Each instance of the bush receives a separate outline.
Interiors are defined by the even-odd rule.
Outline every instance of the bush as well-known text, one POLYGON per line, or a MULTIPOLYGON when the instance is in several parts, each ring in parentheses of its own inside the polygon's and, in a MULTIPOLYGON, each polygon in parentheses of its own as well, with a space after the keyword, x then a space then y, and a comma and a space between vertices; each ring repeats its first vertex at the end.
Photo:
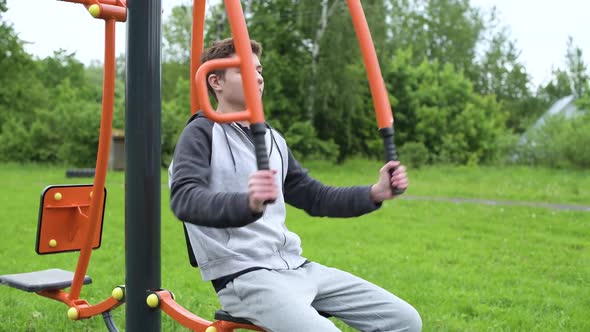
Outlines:
POLYGON ((11 115, 3 124, 1 129, 0 138, 1 143, 0 146, 0 160, 6 162, 12 161, 13 162, 23 162, 30 161, 30 157, 33 153, 35 149, 30 140, 30 132, 26 129, 22 120, 11 115))
POLYGON ((554 116, 547 119, 543 125, 526 134, 519 147, 517 157, 517 161, 523 163, 541 165, 552 167, 573 167, 586 168, 590 167, 590 114, 585 114, 577 117, 568 119, 563 116, 554 116))
POLYGON ((419 168, 425 165, 429 162, 429 152, 426 146, 421 142, 410 142, 406 143, 398 149, 399 158, 402 163, 410 167, 415 168, 419 168))
POLYGON ((176 143, 187 122, 191 115, 190 108, 186 109, 181 109, 175 101, 171 101, 163 103, 161 118, 161 162, 163 167, 167 168, 173 158, 176 143))
POLYGON ((487 164, 503 165, 512 164, 515 162, 515 157, 518 152, 518 144, 519 136, 511 132, 507 131, 498 137, 496 141, 496 146, 495 148, 486 160, 487 164))
POLYGON ((441 162, 453 164, 476 164, 489 161, 498 155, 499 140, 506 130, 507 113, 502 110, 495 96, 481 96, 474 91, 472 83, 458 70, 448 64, 444 65, 434 61, 425 61, 417 66, 411 64, 411 50, 398 52, 384 71, 386 81, 390 82, 390 90, 395 93, 394 106, 396 113, 396 129, 399 129, 396 136, 402 144, 406 142, 421 142, 429 151, 430 162, 441 162))
POLYGON ((335 162, 339 154, 339 150, 337 145, 332 140, 328 141, 323 141, 318 138, 315 129, 310 122, 297 122, 290 127, 285 134, 285 138, 291 150, 297 159, 303 161, 311 159, 316 160, 324 160, 332 162, 335 162))

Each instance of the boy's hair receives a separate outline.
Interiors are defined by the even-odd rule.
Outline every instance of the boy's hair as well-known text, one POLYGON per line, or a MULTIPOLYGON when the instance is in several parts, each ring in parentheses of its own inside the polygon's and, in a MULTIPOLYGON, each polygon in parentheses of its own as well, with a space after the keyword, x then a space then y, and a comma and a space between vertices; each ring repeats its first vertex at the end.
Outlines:
MULTIPOLYGON (((201 57, 201 64, 209 60, 216 59, 228 58, 237 53, 233 42, 233 38, 227 38, 222 40, 216 41, 208 48, 204 51, 201 57)), ((250 40, 251 49, 253 53, 259 57, 262 52, 262 48, 261 44, 254 40, 250 40)), ((226 70, 220 69, 207 73, 206 77, 208 78, 211 74, 215 74, 222 79, 226 70)), ((207 80, 207 86, 209 94, 217 100, 217 96, 207 80)))

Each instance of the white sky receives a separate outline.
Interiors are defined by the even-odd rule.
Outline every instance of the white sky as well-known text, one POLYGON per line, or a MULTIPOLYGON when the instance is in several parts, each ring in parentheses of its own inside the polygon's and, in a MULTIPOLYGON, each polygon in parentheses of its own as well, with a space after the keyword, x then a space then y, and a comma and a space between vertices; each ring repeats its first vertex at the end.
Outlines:
MULTIPOLYGON (((502 22, 509 27, 511 37, 517 41, 517 47, 522 51, 521 58, 536 86, 549 80, 552 67, 564 66, 564 57, 568 35, 572 36, 576 45, 583 49, 586 63, 590 63, 590 39, 587 35, 590 31, 590 0, 470 0, 473 5, 487 9, 495 5, 500 11, 502 22)), ((104 21, 93 19, 81 5, 51 0, 7 0, 9 11, 5 15, 5 19, 12 23, 20 38, 30 43, 26 48, 29 52, 41 57, 51 55, 53 51, 62 48, 76 53, 78 59, 87 64, 94 59, 103 59, 104 21)), ((117 54, 125 51, 125 24, 117 23, 117 54)), ((190 0, 163 0, 162 8, 166 17, 173 6, 184 3, 190 3, 190 0)))

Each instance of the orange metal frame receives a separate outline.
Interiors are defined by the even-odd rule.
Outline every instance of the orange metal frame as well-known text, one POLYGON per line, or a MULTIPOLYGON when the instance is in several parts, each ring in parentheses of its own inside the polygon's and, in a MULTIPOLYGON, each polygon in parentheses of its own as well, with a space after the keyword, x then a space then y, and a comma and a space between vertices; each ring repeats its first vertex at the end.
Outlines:
MULTIPOLYGON (((262 110, 262 104, 258 96, 255 76, 251 69, 252 65, 250 60, 249 37, 240 3, 237 1, 225 0, 226 9, 235 41, 238 55, 237 59, 226 59, 210 61, 200 65, 200 59, 204 45, 204 29, 206 0, 194 0, 193 15, 191 59, 191 110, 193 114, 202 109, 213 121, 226 122, 252 119, 254 124, 256 120, 265 119, 262 110), (232 116, 216 114, 209 103, 205 74, 213 69, 228 68, 226 67, 239 66, 244 76, 244 88, 248 110, 232 116)), ((374 104, 378 127, 383 128, 392 127, 394 121, 391 107, 370 32, 360 0, 347 0, 347 3, 360 46, 367 73, 374 104)))
MULTIPOLYGON (((199 64, 204 42, 205 0, 194 0, 193 15, 191 70, 191 112, 195 113, 199 109, 203 110, 208 117, 217 122, 248 121, 253 124, 265 122, 262 104, 258 94, 250 47, 250 41, 240 1, 232 0, 224 0, 236 48, 236 57, 231 59, 218 59, 199 64), (206 84, 206 74, 215 69, 222 69, 230 67, 241 67, 247 109, 241 112, 226 114, 217 114, 210 105, 206 84)), ((92 197, 89 209, 90 226, 80 249, 80 254, 73 282, 69 293, 61 291, 43 291, 38 294, 66 303, 77 310, 80 318, 86 318, 116 307, 122 303, 112 297, 94 306, 79 298, 83 281, 88 265, 101 209, 100 203, 104 201, 104 189, 112 125, 115 73, 115 56, 114 49, 115 21, 126 21, 126 2, 122 0, 63 0, 69 2, 83 4, 94 17, 105 20, 105 55, 103 93, 103 107, 95 179, 93 192, 98 193, 92 197)), ((347 0, 367 70, 379 128, 387 128, 393 126, 393 115, 377 59, 369 29, 359 0, 347 0)), ((228 332, 238 328, 262 331, 259 327, 223 321, 210 322, 191 313, 175 302, 170 292, 158 290, 159 306, 163 311, 181 324, 195 331, 207 331, 228 332)))
MULTIPOLYGON (((250 41, 240 1, 230 0, 224 0, 235 44, 237 56, 230 59, 216 59, 200 64, 200 60, 204 45, 205 0, 193 0, 193 16, 191 58, 191 113, 195 113, 199 110, 203 110, 207 117, 217 122, 228 122, 245 120, 251 123, 259 123, 264 122, 264 115, 261 101, 258 95, 256 80, 251 56, 250 41), (221 69, 229 67, 240 67, 242 75, 247 109, 241 112, 226 114, 219 114, 214 111, 209 101, 205 75, 215 69, 221 69)), ((382 76, 368 25, 361 5, 360 0, 347 0, 348 6, 357 35, 367 71, 370 87, 375 107, 375 111, 379 128, 391 128, 393 124, 393 116, 388 96, 382 76)), ((208 331, 229 332, 239 328, 262 331, 259 327, 223 321, 210 322, 191 313, 175 302, 169 291, 158 291, 159 305, 163 311, 184 326, 196 331, 203 332, 208 331), (206 330, 214 326, 217 330, 206 330)))
MULTIPOLYGON (((197 68, 194 87, 191 99, 195 103, 192 107, 194 112, 197 106, 204 111, 207 117, 217 122, 249 121, 251 124, 264 123, 264 116, 261 98, 259 96, 251 49, 249 36, 240 1, 230 0, 225 0, 225 5, 236 49, 236 57, 229 59, 217 59, 205 62, 197 68), (240 67, 242 77, 247 109, 240 112, 222 114, 215 111, 209 102, 206 79, 207 73, 217 69, 224 69, 229 67, 240 67)), ((194 24, 191 68, 195 68, 203 48, 203 31, 205 11, 205 0, 194 0, 194 24)))
POLYGON ((255 325, 243 324, 220 320, 212 322, 204 319, 190 312, 176 302, 170 292, 166 290, 162 290, 152 293, 157 295, 159 302, 158 304, 159 308, 176 321, 182 325, 196 332, 231 332, 237 329, 246 329, 256 331, 265 331, 255 325))
MULTIPOLYGON (((93 194, 88 205, 84 211, 78 206, 78 212, 88 220, 88 226, 79 231, 85 231, 78 244, 80 253, 71 287, 69 293, 61 290, 47 291, 42 291, 37 294, 62 302, 75 309, 78 313, 77 319, 88 318, 112 309, 123 303, 111 296, 99 304, 91 305, 80 297, 81 290, 83 285, 93 247, 96 243, 96 238, 100 236, 100 225, 102 221, 102 217, 105 198, 105 182, 108 164, 114 105, 115 75, 115 22, 126 22, 126 0, 62 0, 68 2, 81 4, 85 6, 92 16, 105 21, 105 43, 103 89, 102 110, 101 123, 94 182, 92 189, 93 194)), ((79 197, 79 200, 88 198, 89 192, 77 192, 85 198, 79 197)))

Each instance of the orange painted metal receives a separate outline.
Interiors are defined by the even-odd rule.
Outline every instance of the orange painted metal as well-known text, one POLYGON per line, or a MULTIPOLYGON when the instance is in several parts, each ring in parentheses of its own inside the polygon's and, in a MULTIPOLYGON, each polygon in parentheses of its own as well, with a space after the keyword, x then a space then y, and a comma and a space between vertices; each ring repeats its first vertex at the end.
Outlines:
POLYGON ((126 19, 125 0, 62 0, 69 2, 83 4, 88 8, 92 5, 100 5, 100 15, 96 17, 105 20, 105 49, 102 110, 100 133, 94 181, 93 186, 51 186, 44 192, 41 209, 42 217, 39 233, 38 250, 45 253, 63 249, 67 245, 73 249, 79 249, 80 253, 69 293, 62 290, 49 290, 38 292, 38 295, 57 300, 77 309, 79 314, 78 319, 88 318, 115 308, 123 303, 111 297, 95 305, 91 305, 85 300, 79 298, 93 248, 99 246, 105 198, 105 185, 112 129, 114 102, 115 76, 115 22, 126 19), (59 219, 63 220, 59 225, 54 222, 59 219))
POLYGON ((89 318, 103 313, 114 309, 123 304, 125 302, 121 302, 111 296, 105 300, 97 304, 93 305, 77 305, 76 307, 79 313, 79 319, 89 318))
POLYGON ((88 9, 91 5, 96 5, 100 8, 99 12, 100 14, 95 18, 106 20, 114 19, 119 22, 125 22, 127 13, 125 0, 59 0, 66 2, 82 4, 88 9))
POLYGON ((205 332, 207 328, 212 326, 216 328, 218 332, 231 332, 237 329, 246 329, 254 331, 265 331, 260 328, 249 324, 242 324, 225 321, 219 321, 211 322, 200 317, 192 313, 177 303, 173 298, 171 293, 166 290, 162 290, 154 293, 158 295, 159 301, 159 307, 169 316, 182 325, 196 332, 205 332))
POLYGON ((160 300, 159 307, 167 314, 182 325, 194 331, 204 332, 207 327, 211 326, 212 322, 206 320, 190 312, 186 309, 177 303, 172 297, 171 293, 167 290, 164 290, 156 292, 160 300))
POLYGON ((376 114, 378 126, 380 128, 391 128, 393 125, 393 116, 387 90, 381 73, 377 57, 372 39, 360 0, 346 0, 351 14, 352 20, 360 45, 362 55, 365 63, 376 114))
MULTIPOLYGON (((252 119, 252 112, 248 109, 240 112, 228 113, 219 113, 214 110, 209 103, 207 87, 206 86, 206 75, 215 69, 219 69, 233 67, 237 67, 241 65, 241 60, 238 56, 232 58, 216 59, 205 62, 199 68, 197 72, 196 78, 198 86, 197 93, 200 104, 207 117, 216 122, 248 121, 248 120, 252 119)), ((258 96, 258 91, 255 92, 258 96)))
MULTIPOLYGON (((42 199, 37 244, 36 250, 38 254, 47 254, 79 250, 83 247, 87 239, 86 235, 89 231, 90 223, 88 216, 90 208, 91 196, 93 189, 92 185, 74 185, 70 186, 52 186, 47 188, 42 195, 42 199)), ((101 238, 102 220, 104 205, 104 198, 98 205, 98 215, 99 221, 93 224, 95 229, 91 241, 92 248, 95 249, 100 246, 101 238)))
MULTIPOLYGON (((257 76, 253 62, 249 36, 240 1, 230 0, 225 0, 225 5, 232 33, 236 51, 236 56, 230 59, 217 59, 205 62, 198 68, 196 76, 196 90, 199 106, 209 118, 217 122, 247 121, 253 124, 258 123, 264 123, 264 116, 261 98, 258 89, 257 76), (247 110, 229 114, 217 114, 210 104, 207 94, 207 89, 206 74, 211 71, 217 69, 223 69, 230 67, 239 67, 242 76, 242 80, 247 110)), ((199 34, 204 34, 200 30, 199 34)))
POLYGON ((86 6, 89 6, 93 4, 101 4, 116 5, 120 5, 122 1, 112 0, 58 0, 60 1, 74 3, 82 4, 86 6))
POLYGON ((125 302, 121 302, 112 297, 110 297, 103 301, 95 305, 91 305, 84 299, 68 299, 68 293, 61 290, 47 290, 43 291, 37 292, 38 295, 53 299, 63 303, 70 307, 75 307, 78 311, 78 319, 84 319, 92 317, 114 309, 123 304, 125 302))
POLYGON ((115 5, 103 4, 99 4, 100 12, 99 16, 95 18, 107 20, 114 19, 119 22, 126 22, 126 16, 127 12, 126 7, 119 6, 115 5))
MULTIPOLYGON (((104 68, 103 91, 102 111, 100 132, 97 159, 95 170, 94 189, 94 194, 91 201, 89 219, 92 226, 97 224, 99 217, 99 204, 104 200, 104 188, 108 164, 112 127, 114 101, 115 79, 115 19, 105 20, 105 49, 104 68)), ((92 250, 91 244, 96 228, 91 226, 81 249, 79 258, 69 295, 70 300, 79 298, 92 250)))
MULTIPOLYGON (((193 7, 193 17, 191 47, 190 81, 191 113, 194 114, 200 109, 199 99, 196 92, 196 80, 192 79, 195 77, 200 64, 200 59, 203 51, 204 43, 204 32, 206 1, 204 0, 195 0, 193 7)), ((204 98, 208 98, 207 94, 204 98)))
POLYGON ((66 304, 67 305, 71 307, 75 305, 75 300, 72 300, 68 298, 68 293, 63 291, 64 290, 47 290, 43 291, 37 292, 37 294, 66 304))

